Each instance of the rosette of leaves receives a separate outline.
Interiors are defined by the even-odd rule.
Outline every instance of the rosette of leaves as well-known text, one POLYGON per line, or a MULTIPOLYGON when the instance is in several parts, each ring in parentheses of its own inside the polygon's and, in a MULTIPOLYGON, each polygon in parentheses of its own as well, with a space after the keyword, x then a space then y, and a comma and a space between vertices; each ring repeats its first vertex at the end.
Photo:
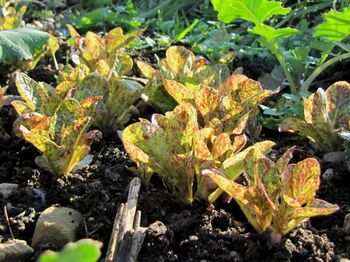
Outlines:
MULTIPOLYGON (((81 87, 81 92, 77 92, 75 84, 70 82, 62 82, 55 88, 45 83, 38 83, 27 75, 23 73, 17 73, 15 82, 19 94, 22 97, 23 101, 14 101, 12 104, 19 115, 34 112, 49 116, 53 116, 63 100, 75 97, 79 102, 86 115, 91 115, 97 102, 103 98, 98 92, 92 92, 92 89, 88 90, 81 87)), ((90 78, 80 82, 80 87, 91 86, 97 87, 93 78, 90 78)))
POLYGON ((176 101, 168 94, 163 85, 162 79, 171 79, 179 81, 192 91, 198 90, 201 84, 211 86, 217 86, 223 82, 229 75, 229 70, 226 64, 210 64, 204 57, 196 57, 193 52, 181 46, 172 46, 167 49, 165 58, 160 60, 158 64, 158 69, 153 68, 150 64, 142 61, 137 61, 137 66, 148 81, 145 87, 144 96, 146 102, 159 111, 164 112, 171 110, 176 106, 176 101))
POLYGON ((260 133, 261 127, 255 118, 259 112, 258 107, 263 100, 271 96, 274 92, 268 90, 264 90, 259 83, 241 74, 233 74, 215 88, 205 85, 201 85, 196 89, 192 89, 174 80, 163 80, 165 88, 170 95, 174 98, 177 103, 188 102, 195 106, 198 111, 200 116, 199 121, 201 127, 211 127, 218 131, 216 133, 241 134, 249 124, 249 132, 254 136, 260 133))
POLYGON ((342 145, 340 134, 344 129, 347 130, 350 119, 350 84, 344 81, 333 83, 326 91, 320 88, 313 94, 304 100, 304 120, 293 118, 286 118, 281 124, 280 131, 296 132, 303 136, 307 137, 318 145, 323 151, 328 152, 338 151, 342 145))
POLYGON ((271 232, 271 238, 273 242, 279 242, 282 236, 293 230, 296 226, 311 217, 331 214, 338 210, 338 206, 319 199, 315 198, 316 192, 319 187, 320 181, 320 166, 316 159, 312 158, 308 158, 295 164, 289 164, 292 154, 293 148, 287 151, 276 163, 272 161, 255 149, 249 151, 244 161, 245 178, 248 186, 242 185, 227 178, 222 173, 215 170, 205 170, 204 173, 214 181, 220 188, 226 192, 237 202, 250 223, 256 230, 260 234, 268 230, 271 232))
POLYGON ((93 124, 102 130, 106 130, 112 127, 121 125, 127 117, 130 106, 134 104, 140 96, 143 90, 143 86, 136 81, 122 78, 113 75, 108 78, 101 75, 95 72, 90 74, 90 69, 84 65, 80 65, 71 69, 69 73, 65 72, 61 74, 62 81, 58 86, 71 87, 74 89, 73 96, 80 101, 87 99, 92 96, 102 98, 96 106, 94 106, 89 115, 91 115, 93 119, 93 124))
POLYGON ((16 135, 34 145, 43 155, 35 160, 39 166, 49 171, 55 175, 69 175, 73 168, 88 155, 92 142, 100 138, 102 134, 96 130, 86 132, 92 118, 84 116, 84 110, 77 100, 71 98, 62 101, 51 117, 37 112, 23 113, 14 123, 13 130, 16 135))
POLYGON ((124 76, 132 70, 133 65, 133 61, 131 57, 125 53, 125 48, 128 44, 139 36, 142 30, 136 30, 128 34, 124 34, 122 28, 118 27, 113 29, 104 36, 100 36, 90 31, 86 35, 85 37, 80 36, 78 32, 71 25, 67 25, 69 31, 74 41, 74 45, 78 52, 78 56, 74 56, 73 61, 78 64, 83 64, 89 67, 91 72, 96 72, 106 77, 115 74, 118 76, 124 76))
MULTIPOLYGON (((201 171, 206 168, 221 168, 224 161, 231 158, 235 155, 239 155, 246 143, 246 135, 239 135, 233 138, 227 133, 216 134, 216 130, 210 127, 200 129, 198 121, 198 117, 197 110, 189 103, 183 102, 172 111, 168 112, 164 115, 154 114, 151 122, 144 119, 125 128, 122 135, 122 139, 126 150, 138 167, 138 172, 148 186, 152 174, 156 173, 165 181, 170 191, 181 204, 189 204, 196 198, 205 198, 214 189, 210 184, 206 178, 201 176, 201 171)), ((261 148, 265 153, 273 144, 273 142, 266 142, 256 143, 252 147, 261 148)), ((240 157, 237 163, 242 165, 243 157, 240 157)), ((243 171, 237 169, 231 173, 240 172, 237 176, 243 171)), ((217 197, 223 192, 217 192, 217 197)))

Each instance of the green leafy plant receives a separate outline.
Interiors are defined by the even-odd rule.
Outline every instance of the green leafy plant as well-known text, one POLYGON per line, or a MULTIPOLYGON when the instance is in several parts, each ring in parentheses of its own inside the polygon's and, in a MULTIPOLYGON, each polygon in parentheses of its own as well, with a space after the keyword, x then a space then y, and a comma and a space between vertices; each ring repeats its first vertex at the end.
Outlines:
POLYGON ((206 85, 199 85, 192 87, 187 84, 186 86, 174 80, 163 80, 163 83, 168 93, 174 98, 177 103, 186 102, 193 104, 200 114, 200 123, 202 127, 211 127, 215 129, 217 133, 224 132, 230 134, 241 134, 246 129, 247 125, 251 135, 256 136, 260 133, 261 128, 260 124, 255 120, 259 112, 258 106, 265 99, 272 95, 274 92, 268 90, 264 90, 259 83, 241 74, 234 73, 215 88, 210 87, 206 85))
POLYGON ((108 79, 98 74, 90 74, 87 66, 81 65, 75 68, 71 68, 70 73, 61 72, 60 78, 61 82, 54 88, 47 84, 43 83, 38 83, 23 73, 18 73, 16 77, 16 83, 17 89, 24 101, 16 101, 12 103, 19 115, 31 112, 37 112, 48 116, 52 116, 61 102, 66 99, 73 98, 79 102, 84 110, 86 116, 92 117, 91 124, 99 128, 104 131, 108 128, 122 124, 130 106, 139 98, 143 88, 138 82, 126 79, 120 79, 114 76, 108 79))
POLYGON ((24 5, 17 9, 18 8, 14 5, 15 1, 8 1, 2 0, 0 3, 1 12, 0 17, 0 30, 8 30, 20 27, 22 23, 22 18, 25 13, 27 9, 28 8, 24 5))
POLYGON ((204 170, 203 173, 214 181, 220 188, 226 192, 237 202, 250 223, 256 230, 260 234, 268 230, 271 232, 271 238, 272 242, 279 242, 282 236, 293 230, 296 226, 311 217, 331 214, 338 210, 338 206, 326 202, 326 201, 315 198, 316 192, 319 187, 320 179, 320 166, 316 159, 312 158, 308 158, 295 164, 289 164, 292 154, 293 148, 287 151, 276 163, 267 158, 257 150, 253 149, 248 152, 244 161, 245 178, 247 181, 247 186, 239 184, 225 177, 225 175, 216 170, 204 170))
POLYGON ((275 28, 266 24, 266 22, 270 22, 273 16, 282 15, 287 15, 292 9, 282 7, 280 2, 264 0, 260 1, 256 0, 212 0, 213 7, 219 14, 219 19, 225 23, 229 23, 239 18, 253 23, 254 25, 251 32, 259 36, 259 41, 261 45, 269 49, 279 62, 287 79, 291 92, 295 95, 303 94, 307 91, 314 80, 327 68, 337 62, 350 57, 349 48, 338 42, 346 38, 350 34, 349 26, 350 8, 344 8, 343 12, 338 12, 333 10, 324 15, 325 22, 315 27, 315 32, 313 37, 304 39, 303 45, 299 43, 295 48, 286 49, 281 40, 282 38, 289 39, 300 32, 299 30, 287 27, 283 28, 275 28), (309 72, 310 63, 305 62, 309 57, 311 49, 314 49, 321 53, 312 67, 312 72, 305 76, 305 72, 309 72), (332 50, 336 47, 340 47, 346 53, 333 55, 333 58, 329 58, 332 54, 332 50))
POLYGON ((102 99, 102 96, 92 90, 87 90, 83 88, 78 89, 78 87, 92 86, 96 88, 94 79, 87 79, 81 81, 79 86, 74 85, 74 83, 66 82, 61 83, 55 88, 45 83, 39 83, 32 79, 24 73, 17 73, 16 78, 16 87, 23 100, 24 101, 14 101, 12 104, 19 115, 34 112, 49 116, 53 116, 61 103, 64 99, 74 98, 78 99, 81 106, 85 111, 85 115, 91 115, 97 102, 102 99))
POLYGON ((286 118, 281 124, 280 131, 298 132, 301 135, 307 137, 317 144, 323 151, 328 152, 336 151, 341 149, 342 141, 341 142, 340 132, 347 129, 350 118, 350 84, 344 81, 340 82, 337 82, 332 85, 325 91, 320 88, 316 92, 306 99, 304 101, 304 120, 293 118, 286 118))
POLYGON ((91 72, 96 72, 106 77, 110 77, 113 73, 120 77, 125 75, 131 71, 133 66, 133 61, 131 57, 125 53, 125 47, 132 41, 138 37, 142 30, 136 30, 128 34, 124 35, 123 30, 119 27, 112 29, 109 33, 102 37, 90 31, 86 35, 85 37, 80 36, 78 32, 71 25, 67 25, 70 33, 74 41, 74 46, 78 51, 78 55, 73 56, 73 61, 77 64, 83 64, 89 67, 91 72))
POLYGON ((100 97, 99 103, 93 107, 89 114, 93 119, 93 125, 104 131, 114 126, 119 126, 123 124, 127 117, 130 106, 134 104, 139 98, 143 90, 143 86, 136 81, 128 79, 123 79, 117 76, 113 75, 107 78, 97 73, 89 73, 90 71, 88 67, 84 65, 80 65, 76 67, 69 69, 69 73, 65 72, 60 73, 62 81, 58 86, 71 87, 73 91, 74 89, 73 96, 80 101, 83 101, 87 99, 91 100, 91 96, 100 97))
POLYGON ((88 239, 83 239, 76 242, 67 244, 60 252, 48 251, 45 252, 39 257, 38 262, 68 262, 72 261, 79 262, 97 262, 101 255, 100 248, 101 250, 102 244, 99 242, 94 240, 88 239))
POLYGON ((40 31, 32 28, 26 27, 0 31, 0 63, 11 64, 23 70, 33 69, 42 57, 49 53, 49 54, 54 55, 58 48, 58 43, 56 38, 52 36, 45 32, 40 31))
MULTIPOLYGON (((204 198, 213 190, 206 179, 201 176, 201 170, 205 168, 212 167, 221 168, 222 162, 226 159, 239 153, 245 145, 246 141, 245 135, 238 135, 232 138, 228 133, 217 133, 215 129, 211 127, 201 128, 198 120, 199 116, 196 109, 189 102, 182 102, 172 111, 168 112, 164 115, 154 114, 151 122, 144 119, 125 128, 122 135, 122 139, 126 150, 130 156, 136 163, 138 167, 138 172, 148 186, 151 176, 156 172, 166 183, 170 191, 181 204, 189 204, 196 198, 204 198)), ((253 145, 254 147, 261 148, 266 151, 274 144, 271 142, 261 142, 253 145)), ((236 162, 242 164, 243 159, 242 157, 236 162)), ((223 192, 218 192, 218 196, 223 192)))
POLYGON ((158 66, 158 70, 153 68, 152 66, 145 62, 137 61, 137 65, 144 76, 148 79, 143 96, 147 103, 159 111, 164 112, 171 110, 176 106, 176 102, 172 98, 165 90, 162 80, 165 79, 173 79, 179 81, 192 90, 197 90, 201 84, 212 86, 217 86, 229 76, 229 70, 226 65, 220 64, 210 65, 206 59, 202 57, 196 57, 193 52, 181 46, 172 46, 167 49, 165 58, 159 61, 158 66))
POLYGON ((70 98, 62 101, 57 108, 52 116, 47 116, 43 114, 35 112, 27 113, 22 114, 14 123, 13 129, 15 134, 34 145, 43 155, 36 159, 36 163, 41 167, 48 170, 55 175, 69 175, 73 168, 86 157, 90 150, 90 146, 93 141, 97 140, 101 137, 101 133, 96 130, 86 132, 90 122, 91 118, 84 115, 84 110, 77 100, 70 98))

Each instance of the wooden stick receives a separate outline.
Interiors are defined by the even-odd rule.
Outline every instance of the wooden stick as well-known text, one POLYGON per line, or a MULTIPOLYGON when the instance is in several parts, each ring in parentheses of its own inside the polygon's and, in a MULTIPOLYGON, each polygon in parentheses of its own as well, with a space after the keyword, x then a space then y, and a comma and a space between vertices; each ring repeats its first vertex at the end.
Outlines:
POLYGON ((121 204, 116 215, 105 261, 108 262, 135 262, 137 258, 138 254, 141 249, 143 241, 145 237, 145 228, 140 227, 141 216, 141 212, 136 210, 140 187, 141 187, 141 180, 138 178, 134 178, 130 183, 129 193, 128 196, 127 203, 121 204))

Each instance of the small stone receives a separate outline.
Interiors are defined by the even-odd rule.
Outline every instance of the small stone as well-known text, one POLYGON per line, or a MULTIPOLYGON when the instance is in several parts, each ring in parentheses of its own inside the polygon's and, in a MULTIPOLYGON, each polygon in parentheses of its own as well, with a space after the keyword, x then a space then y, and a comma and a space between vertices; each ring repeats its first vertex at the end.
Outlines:
POLYGON ((14 191, 18 189, 18 184, 8 183, 1 183, 0 186, 0 196, 2 196, 2 198, 6 199, 11 196, 11 195, 14 191))
POLYGON ((150 225, 147 229, 147 231, 151 233, 152 235, 157 236, 161 235, 165 235, 168 229, 167 228, 161 221, 156 221, 150 225))
POLYGON ((334 169, 328 168, 330 169, 328 169, 322 174, 322 178, 325 180, 331 180, 334 176, 334 169))
POLYGON ((196 236, 194 235, 190 235, 192 236, 189 236, 189 240, 192 241, 197 241, 200 239, 196 236))
POLYGON ((345 216, 344 220, 343 229, 346 234, 350 234, 350 213, 349 213, 345 216))
POLYGON ((338 152, 331 152, 324 155, 322 159, 325 162, 338 163, 344 161, 345 154, 344 152, 340 152, 336 151, 338 152))
POLYGON ((0 244, 0 262, 12 262, 23 261, 35 251, 23 240, 13 239, 4 244, 0 244))
POLYGON ((82 215, 77 211, 73 209, 69 208, 61 207, 56 207, 52 206, 43 211, 38 220, 35 229, 32 241, 32 247, 36 247, 42 243, 51 243, 59 247, 63 247, 67 242, 73 242, 77 240, 77 230, 79 226, 83 219, 82 215))

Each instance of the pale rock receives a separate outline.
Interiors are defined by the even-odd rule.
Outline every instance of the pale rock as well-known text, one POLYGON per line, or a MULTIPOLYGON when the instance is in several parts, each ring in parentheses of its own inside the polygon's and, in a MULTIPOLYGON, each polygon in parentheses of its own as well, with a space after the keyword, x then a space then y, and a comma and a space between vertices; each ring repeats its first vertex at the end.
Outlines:
POLYGON ((25 261, 26 258, 31 255, 34 251, 24 240, 12 239, 14 240, 11 240, 6 243, 0 244, 0 262, 14 262, 25 261))
POLYGON ((18 189, 18 184, 8 183, 1 183, 0 186, 0 197, 4 197, 2 198, 7 199, 14 191, 18 189))
POLYGON ((327 153, 323 156, 322 161, 327 162, 334 163, 338 163, 344 161, 345 155, 345 153, 343 152, 336 151, 338 152, 333 152, 327 153))
POLYGON ((350 234, 350 213, 349 213, 345 216, 344 220, 343 229, 346 234, 350 234))
POLYGON ((56 207, 52 206, 43 211, 38 220, 35 229, 32 241, 32 247, 36 247, 42 243, 50 243, 54 244, 59 247, 62 247, 69 242, 73 242, 77 240, 77 230, 79 226, 83 219, 83 216, 77 211, 73 209, 64 207, 56 207))

